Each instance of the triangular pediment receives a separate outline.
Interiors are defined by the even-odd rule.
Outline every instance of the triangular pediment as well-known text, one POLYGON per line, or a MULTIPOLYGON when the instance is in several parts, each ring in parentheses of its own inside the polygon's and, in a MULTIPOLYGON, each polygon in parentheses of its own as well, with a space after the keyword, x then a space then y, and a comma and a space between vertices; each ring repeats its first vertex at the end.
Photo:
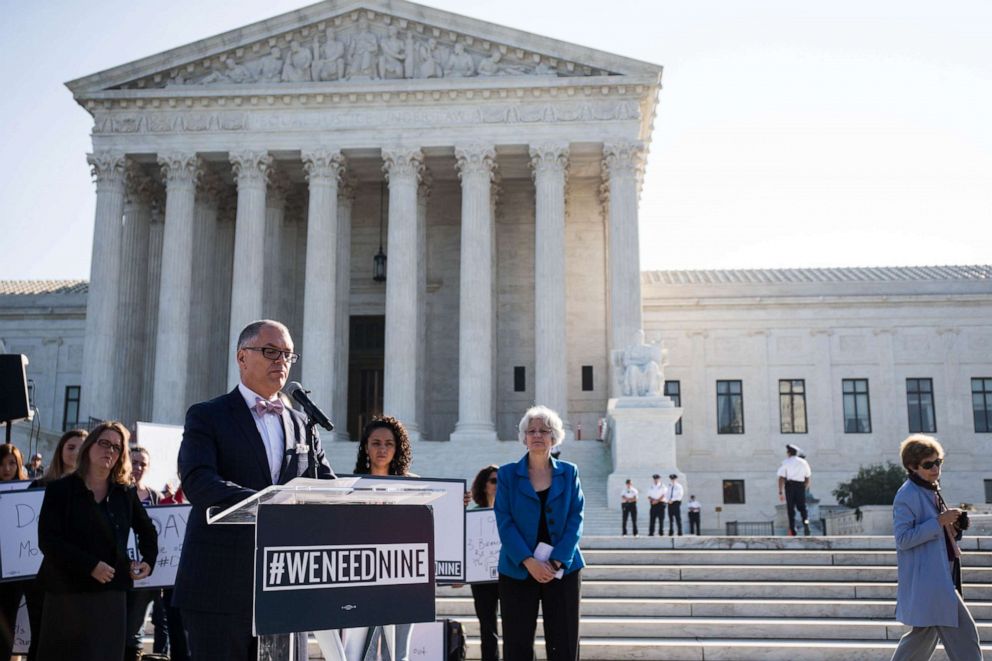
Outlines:
POLYGON ((399 0, 327 1, 66 83, 79 101, 95 92, 141 89, 236 89, 278 85, 367 83, 381 81, 482 78, 503 78, 505 85, 531 77, 562 78, 617 76, 657 79, 662 69, 658 66, 399 0))

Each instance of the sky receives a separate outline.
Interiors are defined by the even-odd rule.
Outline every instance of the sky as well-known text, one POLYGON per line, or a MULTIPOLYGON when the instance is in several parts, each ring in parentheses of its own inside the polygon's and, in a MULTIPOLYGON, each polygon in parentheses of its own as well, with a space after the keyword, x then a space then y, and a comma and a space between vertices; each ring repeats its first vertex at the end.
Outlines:
MULTIPOLYGON (((641 269, 645 270, 978 264, 992 262, 992 4, 986 0, 957 0, 945 3, 914 0, 537 0, 430 0, 433 7, 662 65, 665 69, 640 206, 641 269)), ((0 279, 89 278, 95 194, 84 155, 90 150, 91 117, 74 102, 64 82, 311 4, 292 0, 99 0, 0 0, 0 82, 0 279)))

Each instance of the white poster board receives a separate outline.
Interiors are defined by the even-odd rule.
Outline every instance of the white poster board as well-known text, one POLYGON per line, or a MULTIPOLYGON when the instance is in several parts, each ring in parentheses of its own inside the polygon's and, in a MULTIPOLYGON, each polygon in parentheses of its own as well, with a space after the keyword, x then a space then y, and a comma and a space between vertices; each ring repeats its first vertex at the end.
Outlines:
POLYGON ((349 475, 344 477, 355 477, 360 478, 354 486, 358 488, 377 486, 399 486, 396 482, 407 482, 414 487, 444 490, 444 495, 429 504, 434 513, 436 582, 440 584, 465 583, 465 520, 464 497, 466 482, 462 479, 420 478, 391 476, 387 477, 371 477, 367 475, 349 475))
POLYGON ((22 597, 17 613, 15 627, 12 654, 17 655, 26 655, 30 647, 31 636, 28 613, 26 605, 26 600, 22 597))
POLYGON ((27 490, 32 480, 13 480, 11 481, 0 481, 0 492, 9 491, 27 490))
POLYGON ((494 510, 490 508, 466 510, 466 583, 473 583, 496 582, 498 578, 498 563, 501 544, 498 532, 494 510))
POLYGON ((158 491, 163 491, 166 484, 170 484, 175 488, 179 483, 177 460, 183 432, 183 426, 136 422, 136 439, 138 445, 148 450, 150 454, 150 465, 143 477, 143 483, 158 491))
MULTIPOLYGON (((134 582, 135 588, 171 588, 174 584, 185 536, 186 527, 191 509, 191 505, 166 505, 145 508, 158 534, 159 553, 151 576, 134 582)), ((129 534, 128 556, 133 559, 137 557, 137 546, 134 534, 132 530, 129 534)))
POLYGON ((0 579, 27 578, 35 575, 40 567, 42 556, 37 540, 37 518, 40 512, 45 493, 43 488, 23 491, 0 492, 0 570, 0 579))
POLYGON ((429 623, 418 623, 412 626, 409 648, 409 661, 445 661, 444 630, 444 622, 433 622, 429 623))

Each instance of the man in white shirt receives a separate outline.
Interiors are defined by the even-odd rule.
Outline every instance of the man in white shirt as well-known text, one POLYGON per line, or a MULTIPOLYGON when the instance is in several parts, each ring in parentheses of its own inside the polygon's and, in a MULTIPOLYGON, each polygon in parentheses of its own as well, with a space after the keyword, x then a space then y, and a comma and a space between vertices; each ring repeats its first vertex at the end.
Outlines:
POLYGON ((799 448, 791 444, 787 444, 787 457, 782 463, 777 473, 778 479, 778 490, 780 501, 786 501, 789 531, 790 536, 796 536, 795 519, 795 512, 797 508, 802 517, 805 536, 810 534, 808 514, 806 504, 806 492, 810 485, 811 470, 807 461, 802 457, 799 448))
POLYGON ((677 474, 669 474, 671 482, 668 486, 666 496, 667 496, 669 520, 669 536, 673 536, 677 525, 679 537, 683 535, 681 515, 681 504, 684 494, 684 487, 679 483, 677 474))
POLYGON ((658 473, 653 475, 653 484, 649 489, 648 496, 650 505, 649 516, 649 536, 654 536, 655 522, 657 519, 659 536, 664 534, 664 519, 666 503, 665 494, 667 490, 661 482, 661 477, 658 473))
POLYGON ((621 492, 622 524, 622 536, 626 536, 628 518, 632 519, 632 530, 635 537, 638 535, 637 521, 637 509, 636 505, 638 496, 638 490, 634 488, 630 479, 625 482, 625 487, 621 492))
POLYGON ((690 531, 690 535, 700 535, 701 503, 697 500, 695 495, 690 495, 690 499, 687 504, 690 531))

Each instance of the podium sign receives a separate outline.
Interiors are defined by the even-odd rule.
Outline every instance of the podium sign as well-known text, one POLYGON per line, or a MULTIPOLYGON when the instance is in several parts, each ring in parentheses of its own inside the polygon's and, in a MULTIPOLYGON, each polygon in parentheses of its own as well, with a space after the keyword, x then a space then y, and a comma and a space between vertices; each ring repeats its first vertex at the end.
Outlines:
POLYGON ((265 635, 340 628, 435 621, 435 599, 434 524, 430 508, 424 505, 353 504, 322 504, 288 505, 260 503, 257 510, 256 531, 254 628, 257 635, 265 635))

